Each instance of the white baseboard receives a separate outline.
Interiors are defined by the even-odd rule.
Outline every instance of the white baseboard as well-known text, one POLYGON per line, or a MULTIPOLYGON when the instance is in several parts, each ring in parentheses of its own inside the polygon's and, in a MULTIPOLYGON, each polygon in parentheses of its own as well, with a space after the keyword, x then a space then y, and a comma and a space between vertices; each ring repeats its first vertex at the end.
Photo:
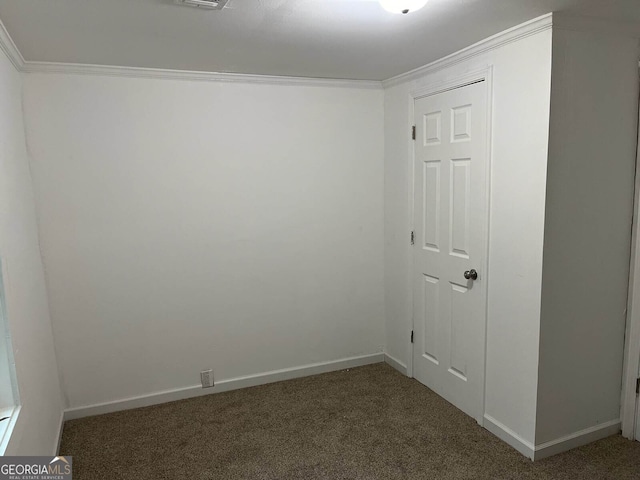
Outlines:
POLYGON ((485 413, 483 425, 486 429, 527 457, 535 461, 573 449, 618 433, 620 432, 621 424, 620 419, 607 422, 585 429, 551 441, 540 444, 535 446, 521 437, 503 424, 485 413))
POLYGON ((56 441, 56 445, 53 447, 55 448, 53 456, 57 456, 59 455, 63 432, 65 416, 65 411, 61 412, 60 418, 58 426, 58 435, 56 441))
POLYGON ((525 456, 533 460, 535 453, 535 449, 533 444, 525 440, 512 430, 494 418, 489 415, 485 414, 483 418, 483 427, 485 428, 509 445, 525 456))
POLYGON ((608 422, 602 423, 557 439, 537 445, 535 448, 534 460, 538 460, 567 451, 610 436, 619 433, 621 429, 621 420, 617 419, 608 422))
POLYGON ((385 353, 384 356, 384 362, 386 363, 401 373, 406 376, 407 374, 407 366, 403 363, 401 362, 397 359, 385 353))
POLYGON ((195 397, 271 383, 367 365, 384 362, 385 358, 383 352, 367 355, 279 370, 218 381, 214 387, 205 389, 198 385, 164 391, 92 405, 76 407, 68 409, 64 412, 64 421, 69 420, 159 404, 195 397))

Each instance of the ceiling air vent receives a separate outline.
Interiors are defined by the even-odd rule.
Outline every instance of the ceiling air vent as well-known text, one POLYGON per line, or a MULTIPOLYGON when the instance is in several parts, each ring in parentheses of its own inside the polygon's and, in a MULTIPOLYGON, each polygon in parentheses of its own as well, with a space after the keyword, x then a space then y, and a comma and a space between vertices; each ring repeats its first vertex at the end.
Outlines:
POLYGON ((175 0, 176 4, 195 7, 206 9, 220 10, 224 7, 228 0, 175 0))

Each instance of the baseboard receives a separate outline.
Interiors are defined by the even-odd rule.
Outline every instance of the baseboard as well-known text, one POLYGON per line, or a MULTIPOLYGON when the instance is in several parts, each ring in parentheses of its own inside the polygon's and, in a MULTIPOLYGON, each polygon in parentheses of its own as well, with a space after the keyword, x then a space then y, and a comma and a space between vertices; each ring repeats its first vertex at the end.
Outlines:
POLYGON ((57 456, 59 455, 63 432, 65 416, 65 411, 61 412, 60 418, 58 426, 58 434, 57 438, 54 452, 53 456, 57 456))
POLYGON ((534 460, 538 460, 567 451, 610 436, 619 433, 621 429, 621 420, 618 419, 600 424, 539 445, 535 446, 534 460))
POLYGON ((533 460, 535 453, 535 449, 533 444, 525 440, 512 430, 500 422, 489 415, 485 414, 483 418, 483 427, 511 446, 525 456, 533 460))
POLYGON ((513 431, 500 422, 489 415, 485 414, 483 425, 489 431, 527 457, 535 461, 573 449, 618 433, 620 432, 621 424, 620 419, 607 422, 579 431, 557 439, 534 446, 533 444, 525 440, 513 431))
POLYGON ((164 391, 92 405, 71 408, 66 410, 64 414, 64 421, 90 416, 98 415, 165 403, 195 397, 255 386, 351 368, 372 364, 385 362, 385 357, 383 353, 367 355, 279 370, 252 375, 218 381, 214 387, 205 389, 199 385, 164 391))
POLYGON ((384 362, 386 363, 401 373, 406 376, 407 374, 407 366, 401 362, 397 359, 385 353, 384 356, 384 362))

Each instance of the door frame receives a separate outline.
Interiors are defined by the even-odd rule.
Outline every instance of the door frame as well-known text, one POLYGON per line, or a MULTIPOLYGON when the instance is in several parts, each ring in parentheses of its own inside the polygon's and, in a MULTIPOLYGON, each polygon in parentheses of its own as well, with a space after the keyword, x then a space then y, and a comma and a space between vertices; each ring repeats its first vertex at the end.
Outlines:
MULTIPOLYGON (((639 221, 640 197, 640 148, 637 144, 635 186, 631 246, 627 316, 625 337, 623 375, 622 382, 621 415, 622 435, 631 440, 640 440, 640 438, 636 438, 636 421, 640 421, 640 411, 638 411, 638 399, 636 395, 636 382, 640 374, 640 225, 639 221)), ((640 100, 639 105, 638 137, 640 141, 640 100)))
MULTIPOLYGON (((488 65, 486 68, 451 77, 446 80, 430 83, 410 91, 408 101, 408 132, 415 123, 415 103, 418 99, 463 87, 483 81, 485 85, 486 107, 486 202, 487 222, 484 234, 486 241, 484 262, 480 266, 486 284, 485 321, 483 328, 484 342, 482 356, 482 363, 480 385, 482 385, 482 404, 480 410, 480 417, 475 419, 481 424, 483 423, 486 385, 486 351, 489 284, 490 272, 488 267, 489 263, 491 212, 491 200, 492 142, 493 78, 493 65, 488 65)), ((409 208, 409 232, 415 231, 414 203, 415 199, 415 141, 409 136, 408 154, 409 182, 408 196, 409 208)), ((408 258, 409 292, 408 296, 409 316, 409 332, 414 331, 413 292, 413 276, 414 272, 413 257, 413 251, 410 246, 408 258)), ((407 362, 407 377, 413 377, 414 344, 410 334, 407 338, 409 354, 407 362)))

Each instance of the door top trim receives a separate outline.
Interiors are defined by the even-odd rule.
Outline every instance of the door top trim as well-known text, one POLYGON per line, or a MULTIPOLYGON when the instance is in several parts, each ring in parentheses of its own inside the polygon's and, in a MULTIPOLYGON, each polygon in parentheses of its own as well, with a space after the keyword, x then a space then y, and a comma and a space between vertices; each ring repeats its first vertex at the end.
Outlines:
POLYGON ((474 71, 464 75, 455 77, 455 79, 446 81, 435 82, 410 91, 409 95, 413 102, 414 101, 420 98, 427 97, 433 95, 479 83, 488 81, 492 74, 493 68, 492 64, 480 70, 474 71))
POLYGON ((431 91, 428 93, 412 97, 416 100, 423 98, 436 95, 458 89, 484 82, 486 78, 475 80, 453 86, 447 87, 443 87, 441 90, 431 91))

